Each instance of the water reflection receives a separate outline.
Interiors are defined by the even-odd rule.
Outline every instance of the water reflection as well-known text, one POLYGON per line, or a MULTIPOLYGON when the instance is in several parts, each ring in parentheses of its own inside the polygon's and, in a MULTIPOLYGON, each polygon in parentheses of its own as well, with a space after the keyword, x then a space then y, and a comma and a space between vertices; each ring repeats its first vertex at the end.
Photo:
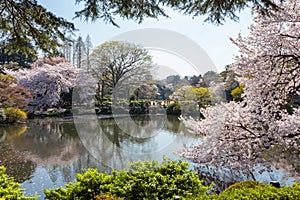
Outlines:
POLYGON ((99 122, 93 115, 89 116, 79 117, 75 119, 75 125, 79 135, 84 145, 92 155, 106 165, 118 169, 126 167, 127 163, 136 160, 156 159, 161 160, 164 154, 165 155, 172 158, 178 157, 173 154, 173 151, 177 150, 185 145, 189 145, 193 142, 196 142, 196 138, 189 134, 176 118, 163 116, 155 116, 155 118, 151 118, 151 116, 137 117, 130 117, 110 119, 103 119, 99 122))
POLYGON ((51 118, 32 120, 23 125, 18 125, 4 126, 0 127, 0 165, 4 165, 7 169, 8 175, 12 176, 25 187, 28 195, 38 194, 43 198, 43 189, 62 186, 76 178, 76 174, 89 167, 96 168, 103 172, 110 172, 112 167, 117 168, 121 168, 125 167, 128 161, 151 159, 156 159, 161 160, 164 154, 169 157, 178 158, 171 152, 175 149, 178 149, 180 145, 188 143, 192 141, 196 141, 196 138, 188 134, 180 124, 177 118, 171 117, 159 117, 153 118, 145 117, 121 118, 117 120, 111 119, 91 120, 86 116, 75 126, 73 119, 61 119, 51 118), (136 126, 131 126, 133 121, 136 126))
MULTIPOLYGON (((26 125, 4 126, 0 127, 0 165, 4 165, 7 169, 8 174, 15 177, 17 181, 22 182, 22 186, 25 187, 28 195, 40 194, 43 199, 43 189, 62 186, 76 178, 76 174, 81 172, 88 167, 96 168, 103 172, 110 172, 112 167, 117 169, 124 168, 129 161, 151 159, 162 160, 163 154, 170 158, 178 158, 173 152, 179 150, 185 145, 196 144, 202 140, 189 134, 176 117, 158 116, 128 117, 101 120, 87 115, 75 119, 57 119, 53 118, 34 120, 29 121, 26 125)), ((291 183, 295 177, 299 179, 299 149, 296 154, 289 153, 279 159, 275 159, 272 154, 277 155, 276 149, 270 149, 269 161, 276 167, 269 171, 261 172, 260 166, 253 172, 256 179, 262 181, 278 180, 287 183, 291 183)), ((251 178, 250 175, 233 172, 220 169, 211 169, 207 166, 198 166, 200 171, 200 177, 207 182, 213 181, 218 184, 219 188, 223 189, 233 182, 239 181, 251 178)))

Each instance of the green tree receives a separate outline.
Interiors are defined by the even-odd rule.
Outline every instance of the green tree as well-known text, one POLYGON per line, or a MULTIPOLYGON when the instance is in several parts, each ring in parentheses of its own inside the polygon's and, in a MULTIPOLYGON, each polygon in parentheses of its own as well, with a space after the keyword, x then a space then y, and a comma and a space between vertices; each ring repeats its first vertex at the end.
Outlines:
POLYGON ((192 89, 196 96, 198 101, 198 104, 200 108, 204 108, 209 105, 212 104, 213 100, 213 98, 214 98, 212 93, 210 89, 209 88, 199 87, 201 88, 193 87, 192 89))
POLYGON ((57 16, 42 6, 35 0, 1 0, 0 7, 1 12, 0 19, 0 31, 1 37, 0 42, 2 43, 6 53, 11 53, 22 52, 26 56, 32 55, 37 53, 37 48, 49 54, 58 53, 57 48, 60 44, 60 40, 66 40, 65 36, 67 32, 71 32, 75 30, 73 23, 71 23, 62 18, 57 16), (31 43, 33 41, 33 48, 25 44, 31 43))
POLYGON ((117 25, 114 16, 117 15, 124 19, 132 19, 140 23, 146 18, 157 18, 161 16, 169 17, 165 11, 167 7, 187 15, 190 15, 194 17, 207 14, 208 16, 206 20, 212 22, 219 24, 223 22, 227 18, 238 20, 236 13, 247 7, 252 7, 259 8, 263 14, 272 14, 272 11, 279 9, 273 0, 223 0, 193 0, 189 1, 183 0, 158 0, 160 1, 147 0, 139 1, 141 0, 124 1, 112 0, 105 1, 99 0, 76 0, 77 3, 84 3, 84 8, 81 10, 76 12, 76 17, 84 18, 86 20, 90 20, 94 21, 100 18, 106 22, 117 25))
POLYGON ((118 92, 128 85, 133 89, 134 84, 139 83, 145 80, 149 77, 150 69, 152 66, 152 57, 148 53, 148 51, 134 44, 124 42, 112 41, 102 44, 94 49, 91 55, 91 70, 96 76, 101 77, 99 80, 104 80, 106 86, 113 90, 113 101, 116 102, 118 97, 118 92))
MULTIPOLYGON (((37 54, 34 52, 31 54, 27 56, 25 56, 22 52, 18 51, 19 52, 8 53, 5 47, 6 47, 7 44, 11 43, 11 41, 7 41, 7 43, 2 42, 2 44, 0 44, 0 65, 7 65, 4 67, 9 67, 15 65, 17 66, 15 67, 30 67, 30 65, 33 61, 33 60, 37 58, 37 54)), ((27 48, 33 48, 33 46, 29 43, 25 44, 22 45, 29 47, 27 48)))
MULTIPOLYGON (((168 7, 181 13, 195 17, 201 15, 208 15, 207 20, 219 24, 229 18, 234 20, 238 19, 236 13, 246 7, 252 7, 259 8, 262 13, 266 14, 270 14, 279 9, 273 0, 232 0, 228 1, 212 0, 194 0, 190 1, 182 0, 161 0, 157 1, 149 0, 135 0, 129 1, 109 0, 105 1, 99 0, 75 0, 76 3, 83 5, 83 8, 75 13, 75 17, 94 21, 99 19, 117 26, 114 16, 118 16, 124 19, 130 19, 140 23, 146 18, 157 18, 161 16, 169 17, 165 11, 168 7)), ((74 24, 62 18, 57 16, 39 4, 37 0, 1 0, 0 8, 1 12, 0 21, 0 26, 1 42, 12 40, 12 43, 5 43, 5 50, 10 53, 21 52, 26 56, 36 53, 37 48, 47 53, 58 53, 57 47, 61 46, 61 42, 67 40, 66 35, 67 32, 73 32, 75 29, 74 24), (31 42, 36 48, 31 48, 23 45, 31 42)))
POLYGON ((218 73, 214 71, 207 71, 203 76, 203 83, 200 85, 203 87, 209 87, 215 83, 219 82, 220 81, 220 77, 218 73))

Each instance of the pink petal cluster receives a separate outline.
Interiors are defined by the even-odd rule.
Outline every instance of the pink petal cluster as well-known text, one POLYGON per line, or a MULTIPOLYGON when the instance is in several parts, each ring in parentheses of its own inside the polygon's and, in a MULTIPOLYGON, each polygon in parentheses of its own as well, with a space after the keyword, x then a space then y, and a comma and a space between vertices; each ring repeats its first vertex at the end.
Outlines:
POLYGON ((32 65, 30 69, 22 69, 17 71, 7 70, 5 72, 11 75, 15 78, 17 84, 21 86, 29 88, 31 92, 34 96, 32 101, 30 103, 29 110, 32 111, 42 110, 53 107, 57 105, 61 99, 61 94, 70 92, 70 89, 74 87, 75 83, 76 77, 78 70, 72 66, 69 62, 62 58, 54 58, 48 59, 40 58, 34 63, 32 65))
POLYGON ((222 103, 202 111, 205 119, 198 121, 191 118, 187 119, 181 118, 185 125, 193 132, 203 136, 201 144, 186 149, 181 152, 182 156, 190 159, 195 162, 209 164, 215 166, 224 166, 233 169, 248 169, 255 166, 257 162, 265 163, 267 161, 275 160, 282 163, 289 163, 292 167, 297 168, 298 157, 293 164, 283 158, 280 152, 299 150, 300 140, 300 109, 296 106, 291 106, 288 112, 287 106, 292 105, 295 97, 299 100, 300 90, 300 0, 287 0, 284 4, 279 4, 282 8, 276 14, 276 16, 264 16, 255 10, 255 15, 253 24, 249 27, 250 31, 249 36, 245 37, 239 35, 237 39, 232 39, 233 43, 239 48, 240 53, 236 58, 231 68, 239 76, 239 82, 245 85, 243 102, 236 102, 222 103))

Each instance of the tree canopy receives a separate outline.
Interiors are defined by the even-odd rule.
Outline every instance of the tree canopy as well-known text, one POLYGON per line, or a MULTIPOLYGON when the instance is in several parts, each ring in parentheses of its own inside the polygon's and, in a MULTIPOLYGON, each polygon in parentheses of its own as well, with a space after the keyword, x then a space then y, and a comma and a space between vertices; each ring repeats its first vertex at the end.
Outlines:
POLYGON ((1 0, 0 7, 1 12, 0 19, 0 41, 6 52, 11 53, 22 52, 25 56, 36 55, 37 48, 47 53, 54 54, 58 53, 57 48, 60 44, 62 40, 66 40, 65 36, 67 32, 71 32, 75 30, 74 24, 62 18, 57 16, 42 6, 35 0, 1 0), (26 44, 32 43, 36 48, 32 48, 26 44))
MULTIPOLYGON (((109 0, 105 1, 99 0, 77 0, 74 2, 84 6, 81 10, 75 12, 75 18, 81 18, 87 21, 89 20, 94 21, 99 19, 117 26, 116 17, 120 17, 127 20, 133 20, 140 23, 146 18, 157 18, 161 16, 169 17, 165 10, 170 8, 183 14, 195 17, 202 15, 207 15, 207 20, 219 24, 223 22, 227 17, 237 21, 238 17, 236 13, 246 7, 254 6, 260 10, 263 14, 269 14, 280 8, 271 0, 232 0, 228 1, 212 0, 194 0, 190 1, 184 0, 142 0, 144 1, 136 0, 129 1, 109 0)), ((0 42, 4 45, 6 51, 11 53, 22 52, 25 56, 34 55, 38 49, 50 54, 58 54, 57 49, 63 42, 67 40, 66 33, 75 31, 75 25, 63 18, 57 16, 39 4, 37 0, 1 0, 0 7, 1 12, 0 21, 0 42), (32 43, 34 48, 24 44, 32 43)))
POLYGON ((69 93, 75 85, 76 76, 78 71, 68 62, 63 58, 52 58, 51 59, 41 58, 36 61, 32 64, 30 69, 22 69, 18 71, 9 70, 5 70, 5 73, 11 75, 15 78, 17 85, 28 88, 33 96, 32 100, 31 100, 27 109, 28 111, 32 112, 40 110, 44 110, 58 106, 62 98, 62 93, 69 93))
MULTIPOLYGON (((129 43, 116 41, 111 41, 102 44, 94 49, 91 55, 91 73, 97 76, 102 80, 104 80, 106 85, 115 92, 122 87, 126 86, 131 85, 131 89, 134 84, 139 83, 147 79, 149 73, 152 66, 152 57, 148 53, 147 49, 144 49, 137 45, 129 43)), ((115 102, 117 97, 115 93, 113 93, 113 98, 115 102)))
POLYGON ((202 15, 208 15, 206 20, 212 22, 219 24, 223 22, 227 17, 234 20, 238 19, 236 13, 246 7, 253 6, 260 9, 260 12, 264 14, 270 14, 274 10, 278 10, 279 7, 274 3, 274 0, 224 0, 193 0, 189 1, 185 0, 142 0, 144 1, 137 0, 127 1, 111 0, 107 1, 97 0, 76 0, 77 3, 84 3, 84 8, 81 10, 75 13, 76 17, 84 18, 86 20, 96 20, 100 18, 106 22, 117 25, 114 17, 118 16, 124 19, 132 19, 140 23, 146 18, 157 18, 161 16, 169 17, 165 10, 166 8, 170 8, 181 13, 195 17, 202 15))

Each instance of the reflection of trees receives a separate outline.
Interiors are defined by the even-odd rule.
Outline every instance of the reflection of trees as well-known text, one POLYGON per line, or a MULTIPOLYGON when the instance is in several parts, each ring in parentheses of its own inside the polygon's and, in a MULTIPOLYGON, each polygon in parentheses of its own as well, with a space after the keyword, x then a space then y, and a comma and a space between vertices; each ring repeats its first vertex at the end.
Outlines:
POLYGON ((102 119, 99 121, 96 119, 81 119, 76 123, 78 132, 83 141, 84 144, 95 157, 108 166, 116 168, 123 168, 128 161, 150 159, 150 153, 156 150, 157 146, 156 142, 151 135, 153 131, 162 127, 159 120, 149 120, 149 118, 129 118, 107 119, 102 119))
POLYGON ((58 166, 67 165, 75 160, 84 153, 84 148, 81 144, 76 132, 74 124, 71 122, 62 121, 58 121, 54 119, 46 119, 44 120, 40 120, 29 123, 28 127, 30 131, 25 134, 10 141, 11 144, 20 152, 26 152, 25 156, 27 159, 46 166, 50 165, 53 166, 58 166))
POLYGON ((183 127, 179 125, 172 125, 172 123, 180 123, 178 119, 174 120, 172 118, 166 119, 166 116, 153 116, 122 117, 118 117, 113 119, 103 119, 99 120, 95 117, 89 116, 74 118, 76 127, 84 145, 92 155, 108 166, 116 168, 123 168, 127 162, 137 160, 154 159, 158 159, 165 154, 171 154, 175 150, 174 147, 178 148, 180 146, 189 142, 184 133, 174 134, 174 131, 184 131, 183 127), (169 146, 167 144, 175 144, 169 146))
MULTIPOLYGON (((60 119, 53 119, 34 120, 29 122, 28 127, 24 126, 13 126, 1 128, 1 134, 5 133, 5 139, 0 144, 0 165, 6 166, 8 175, 15 177, 17 181, 22 182, 31 178, 32 177, 37 166, 41 166, 46 169, 52 183, 61 184, 61 178, 64 183, 72 181, 75 179, 77 173, 81 173, 84 168, 91 167, 97 168, 103 171, 108 171, 99 161, 93 158, 84 148, 78 136, 73 122, 60 119)), ((41 174, 46 178, 48 175, 41 174)))
POLYGON ((27 128, 27 126, 25 125, 15 125, 13 126, 6 126, 0 127, 0 142, 2 142, 9 139, 13 139, 12 138, 20 136, 26 132, 27 128))
POLYGON ((172 131, 176 133, 180 132, 181 130, 182 132, 182 127, 181 123, 178 118, 177 116, 172 116, 168 115, 167 118, 166 127, 167 129, 172 131))

